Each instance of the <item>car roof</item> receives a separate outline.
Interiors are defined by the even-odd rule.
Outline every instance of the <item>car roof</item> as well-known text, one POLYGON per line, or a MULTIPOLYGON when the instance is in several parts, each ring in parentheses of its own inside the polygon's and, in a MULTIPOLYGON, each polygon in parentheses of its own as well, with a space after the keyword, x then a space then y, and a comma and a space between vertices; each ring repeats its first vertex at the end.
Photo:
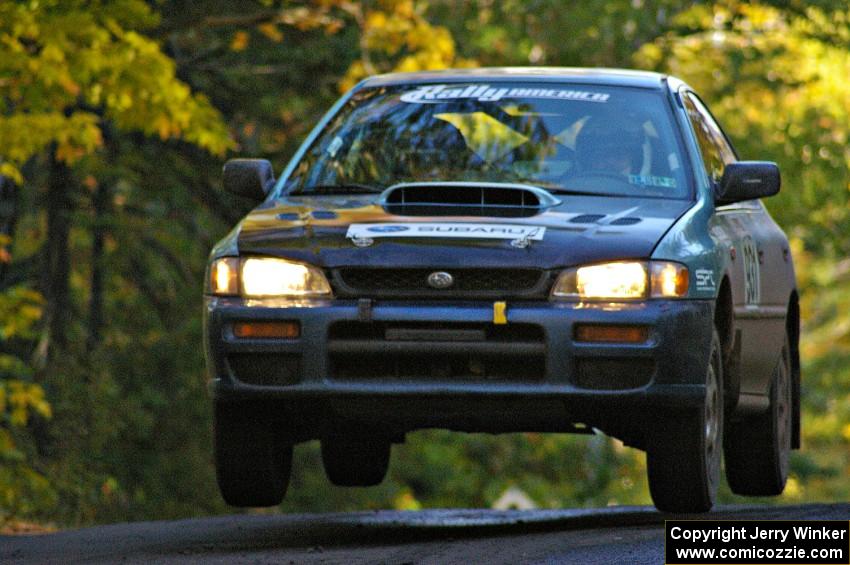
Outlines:
POLYGON ((444 83, 477 81, 502 82, 567 82, 575 84, 592 84, 610 86, 625 86, 652 89, 663 89, 668 82, 676 82, 675 88, 682 82, 670 76, 656 72, 605 68, 543 67, 492 67, 486 68, 455 69, 386 74, 369 77, 360 83, 360 87, 369 87, 440 82, 444 83))

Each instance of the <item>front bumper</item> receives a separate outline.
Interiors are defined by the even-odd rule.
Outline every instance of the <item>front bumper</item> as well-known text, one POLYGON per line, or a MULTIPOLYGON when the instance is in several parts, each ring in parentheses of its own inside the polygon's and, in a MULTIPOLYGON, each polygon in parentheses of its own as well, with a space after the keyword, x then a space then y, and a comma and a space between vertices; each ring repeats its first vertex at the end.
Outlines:
POLYGON ((506 326, 494 326, 493 302, 379 301, 367 305, 352 299, 305 302, 206 297, 205 302, 206 357, 215 401, 258 401, 278 404, 301 440, 320 436, 334 426, 358 424, 397 434, 424 427, 493 432, 522 431, 577 431, 596 427, 638 446, 661 414, 700 407, 704 397, 704 381, 711 341, 713 305, 710 301, 689 300, 671 301, 655 300, 631 304, 599 304, 539 301, 508 303, 506 326), (576 323, 641 325, 649 327, 649 340, 639 344, 577 343, 573 336, 576 323), (384 327, 472 328, 488 336, 480 341, 384 340, 384 327), (234 337, 231 324, 240 321, 297 321, 302 331, 298 339, 242 339, 234 337), (457 358, 461 358, 463 376, 457 379, 457 358), (263 380, 268 373, 280 377, 263 380), (510 378, 514 369, 521 378, 510 378))

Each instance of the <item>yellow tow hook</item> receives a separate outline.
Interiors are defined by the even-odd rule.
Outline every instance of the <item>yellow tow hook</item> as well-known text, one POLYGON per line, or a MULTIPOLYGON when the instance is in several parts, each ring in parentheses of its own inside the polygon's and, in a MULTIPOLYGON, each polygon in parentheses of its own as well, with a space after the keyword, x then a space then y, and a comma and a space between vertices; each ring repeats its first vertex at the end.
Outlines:
POLYGON ((493 303, 493 325, 504 325, 508 323, 506 312, 507 305, 505 301, 498 301, 493 303))

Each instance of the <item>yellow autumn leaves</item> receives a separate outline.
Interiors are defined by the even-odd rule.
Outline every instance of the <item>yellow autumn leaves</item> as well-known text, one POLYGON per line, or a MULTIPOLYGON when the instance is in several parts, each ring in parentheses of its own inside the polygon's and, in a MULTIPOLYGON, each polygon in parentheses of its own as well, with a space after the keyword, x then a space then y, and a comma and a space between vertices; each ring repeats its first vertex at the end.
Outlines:
POLYGON ((385 0, 377 3, 377 8, 358 15, 355 19, 361 27, 361 56, 350 65, 345 77, 340 81, 340 90, 345 91, 367 76, 383 72, 395 71, 403 72, 471 66, 474 62, 456 57, 455 41, 446 27, 430 24, 423 15, 423 5, 409 0, 385 0))
POLYGON ((183 139, 220 154, 233 145, 221 116, 205 97, 194 93, 176 77, 175 63, 163 53, 158 43, 133 29, 147 27, 154 19, 147 4, 140 0, 127 0, 121 3, 122 12, 115 15, 112 4, 88 6, 57 2, 0 3, 0 139, 0 173, 21 182, 20 167, 32 157, 53 146, 58 159, 71 162, 94 151, 102 144, 102 120, 111 120, 119 130, 139 131, 165 139, 183 139))
POLYGON ((5 415, 12 426, 26 426, 31 413, 37 413, 44 417, 50 417, 52 413, 50 406, 45 398, 43 388, 35 384, 18 381, 0 381, 0 415, 5 415))
MULTIPOLYGON (((163 53, 160 44, 139 32, 157 20, 144 0, 124 0, 119 14, 111 4, 87 6, 60 2, 0 3, 0 139, 0 173, 21 183, 20 167, 34 156, 52 148, 59 159, 70 163, 97 150, 103 144, 103 120, 111 121, 119 131, 139 131, 164 140, 182 139, 220 155, 235 145, 221 116, 204 96, 193 92, 176 75, 175 62, 163 53)), ((344 91, 366 76, 382 72, 430 70, 472 64, 457 57, 453 38, 447 28, 429 23, 424 16, 424 4, 410 0, 384 0, 371 4, 337 0, 325 0, 276 10, 271 17, 252 26, 271 42, 284 42, 284 25, 301 31, 319 29, 331 35, 349 21, 359 25, 360 53, 339 83, 344 91)), ((251 33, 245 29, 235 30, 229 47, 237 52, 248 48, 251 33)))
MULTIPOLYGON (((11 429, 26 426, 31 416, 36 414, 49 419, 53 414, 41 385, 14 377, 24 377, 31 371, 19 358, 5 353, 0 353, 0 383, 0 460, 13 460, 20 455, 11 429)), ((35 324, 41 318, 43 301, 39 294, 18 285, 0 294, 0 342, 16 338, 35 338, 35 324)))

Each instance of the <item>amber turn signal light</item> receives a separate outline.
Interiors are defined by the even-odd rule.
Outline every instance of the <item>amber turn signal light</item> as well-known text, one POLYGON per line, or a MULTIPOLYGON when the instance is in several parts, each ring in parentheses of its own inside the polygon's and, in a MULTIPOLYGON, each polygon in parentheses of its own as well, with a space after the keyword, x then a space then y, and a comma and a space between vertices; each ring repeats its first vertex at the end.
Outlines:
POLYGON ((279 338, 290 339, 300 337, 300 323, 291 321, 283 322, 238 322, 233 324, 233 334, 238 338, 279 338))
POLYGON ((625 343, 645 343, 649 338, 649 328, 645 326, 613 325, 581 324, 576 326, 575 331, 575 340, 579 342, 625 343))

